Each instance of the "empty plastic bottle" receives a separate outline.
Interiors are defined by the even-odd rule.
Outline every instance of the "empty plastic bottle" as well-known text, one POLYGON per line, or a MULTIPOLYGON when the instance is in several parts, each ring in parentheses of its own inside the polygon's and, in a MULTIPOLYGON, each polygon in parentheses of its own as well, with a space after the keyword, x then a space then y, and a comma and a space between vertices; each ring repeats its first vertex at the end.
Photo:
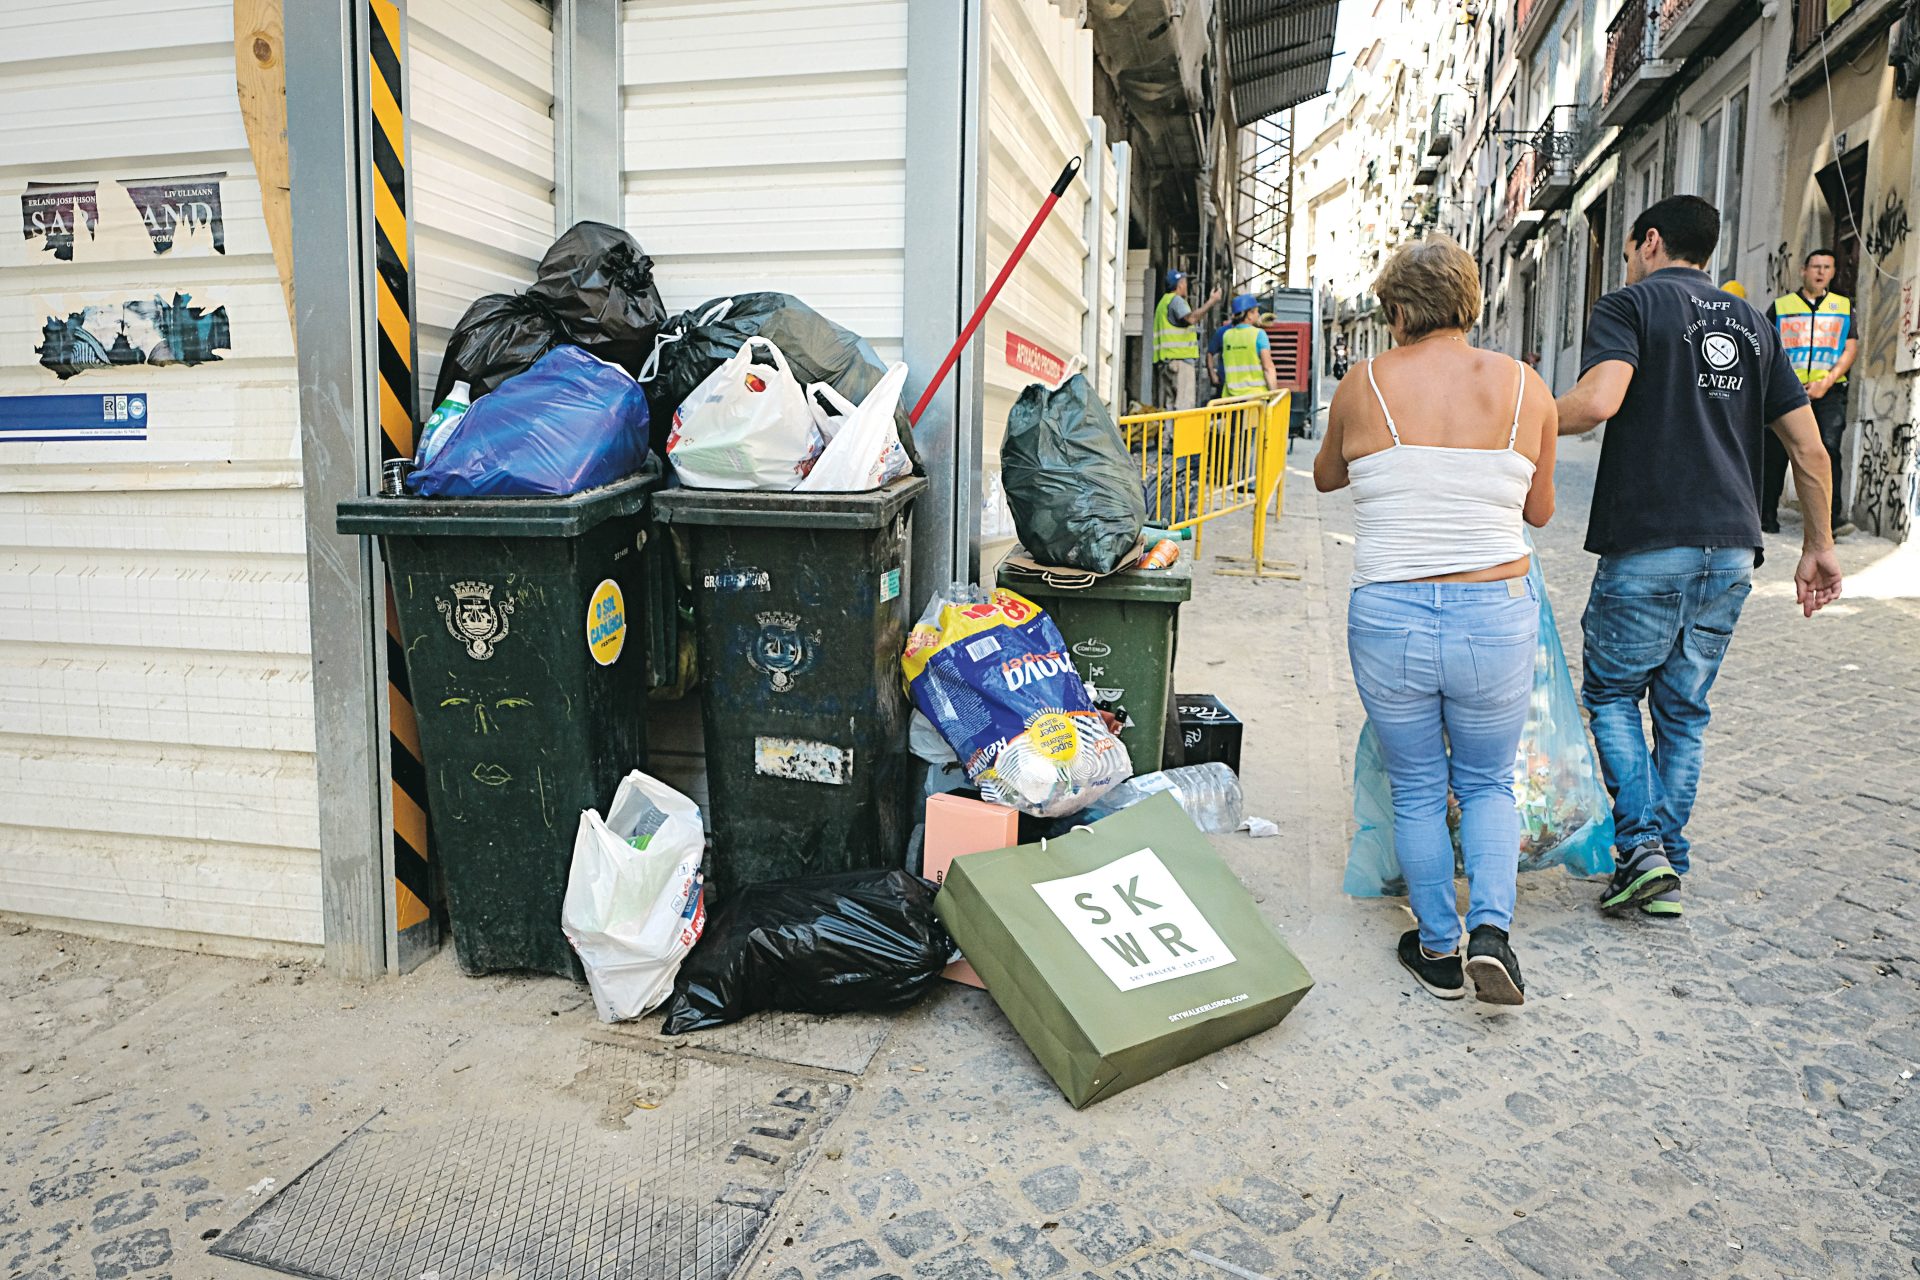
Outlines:
POLYGON ((1171 791, 1186 813, 1202 831, 1214 834, 1236 831, 1242 821, 1244 801, 1241 785, 1231 767, 1219 762, 1208 762, 1138 776, 1108 791, 1089 814, 1090 818, 1102 817, 1126 808, 1162 791, 1171 791))

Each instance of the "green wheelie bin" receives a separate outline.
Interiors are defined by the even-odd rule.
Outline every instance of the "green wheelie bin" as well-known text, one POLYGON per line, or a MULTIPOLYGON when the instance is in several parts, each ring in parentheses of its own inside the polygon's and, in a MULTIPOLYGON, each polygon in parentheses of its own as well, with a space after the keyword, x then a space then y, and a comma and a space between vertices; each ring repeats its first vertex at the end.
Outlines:
POLYGON ((443 876, 457 963, 469 975, 520 969, 578 977, 578 962, 561 929, 561 911, 581 812, 608 806, 620 778, 646 762, 649 506, 661 475, 658 461, 628 480, 562 498, 438 499, 375 495, 340 504, 339 532, 380 537, 389 574, 422 749, 434 851, 443 876))
POLYGON ((690 555, 713 843, 708 879, 718 897, 740 886, 787 877, 901 865, 912 824, 907 702, 899 664, 910 623, 911 507, 928 482, 910 476, 871 493, 819 494, 672 489, 655 497, 657 518, 686 537, 690 555))
POLYGON ((1170 764, 1163 754, 1169 733, 1173 666, 1180 606, 1190 599, 1192 588, 1191 544, 1183 544, 1182 557, 1166 569, 1126 569, 1082 587, 1055 587, 1045 577, 1004 561, 997 569, 996 584, 1030 599, 1052 618, 1068 645, 1074 663, 1097 706, 1116 715, 1123 724, 1121 735, 1136 774, 1152 773, 1170 764))

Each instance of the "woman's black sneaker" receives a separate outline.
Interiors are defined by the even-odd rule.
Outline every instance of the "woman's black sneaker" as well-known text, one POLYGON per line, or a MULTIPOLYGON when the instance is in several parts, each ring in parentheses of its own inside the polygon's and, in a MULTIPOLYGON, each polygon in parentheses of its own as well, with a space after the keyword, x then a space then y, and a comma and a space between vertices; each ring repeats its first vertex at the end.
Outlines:
POLYGON ((1464 998, 1465 988, 1461 958, 1458 949, 1448 955, 1436 958, 1429 955, 1420 944, 1419 933, 1416 928, 1401 935, 1397 949, 1400 962, 1430 994, 1442 999, 1452 1000, 1464 998))
POLYGON ((1473 930, 1470 937, 1465 968, 1466 974, 1472 978, 1477 999, 1491 1004, 1517 1006, 1524 1003, 1524 982, 1506 932, 1496 926, 1482 924, 1473 930))

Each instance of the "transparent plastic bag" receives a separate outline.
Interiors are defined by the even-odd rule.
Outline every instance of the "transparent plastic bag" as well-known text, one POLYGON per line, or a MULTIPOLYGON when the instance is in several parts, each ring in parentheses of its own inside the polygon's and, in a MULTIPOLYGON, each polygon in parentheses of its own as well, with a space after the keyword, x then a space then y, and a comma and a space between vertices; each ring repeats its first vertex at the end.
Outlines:
MULTIPOLYGON (((1573 684, 1536 555, 1530 574, 1539 603, 1539 637, 1528 718, 1515 759, 1515 793, 1521 821, 1518 869, 1531 872, 1561 864, 1573 875, 1587 876, 1611 872, 1614 829, 1610 802, 1573 684)), ((1353 812, 1358 828, 1351 844, 1343 888, 1348 895, 1363 897, 1405 894, 1406 888, 1395 851, 1391 786, 1375 731, 1370 722, 1362 730, 1356 750, 1353 812)), ((1450 796, 1447 816, 1456 854, 1456 874, 1462 874, 1458 807, 1450 796)))

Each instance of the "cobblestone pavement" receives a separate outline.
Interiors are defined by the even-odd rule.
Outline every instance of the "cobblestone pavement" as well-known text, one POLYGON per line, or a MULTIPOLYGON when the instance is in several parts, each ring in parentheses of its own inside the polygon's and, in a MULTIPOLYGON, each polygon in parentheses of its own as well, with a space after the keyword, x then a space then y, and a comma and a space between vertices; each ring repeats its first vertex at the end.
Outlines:
MULTIPOLYGON (((1406 980, 1390 949, 1409 918, 1397 900, 1352 901, 1340 893, 1358 711, 1341 638, 1351 522, 1344 498, 1317 498, 1295 470, 1276 550, 1302 565, 1303 581, 1220 577, 1203 567, 1182 625, 1181 690, 1217 692, 1246 720, 1248 809, 1281 824, 1279 839, 1222 838, 1220 848, 1319 981, 1280 1028, 1086 1110, 1071 1111, 984 993, 951 986, 901 1018, 777 1211, 747 1272, 761 1280, 1312 1277, 1913 1277, 1920 1274, 1920 789, 1920 599, 1850 599, 1808 623, 1791 607, 1791 546, 1776 539, 1718 685, 1684 923, 1601 919, 1594 886, 1553 871, 1523 877, 1515 940, 1529 980, 1528 1005, 1505 1013, 1431 1000, 1406 980)), ((379 1108, 423 1120, 477 1104, 507 1116, 567 1105, 594 1025, 582 991, 553 980, 461 978, 444 956, 408 979, 352 988, 298 965, 192 957, 0 927, 0 1275, 38 1280, 178 1280, 265 1274, 205 1255, 206 1245, 379 1108)), ((1578 550, 1595 448, 1576 442, 1563 462, 1562 515, 1541 550, 1572 658, 1591 560, 1578 550)), ((1887 557, 1889 544, 1852 538, 1843 550, 1851 569, 1887 557)))

